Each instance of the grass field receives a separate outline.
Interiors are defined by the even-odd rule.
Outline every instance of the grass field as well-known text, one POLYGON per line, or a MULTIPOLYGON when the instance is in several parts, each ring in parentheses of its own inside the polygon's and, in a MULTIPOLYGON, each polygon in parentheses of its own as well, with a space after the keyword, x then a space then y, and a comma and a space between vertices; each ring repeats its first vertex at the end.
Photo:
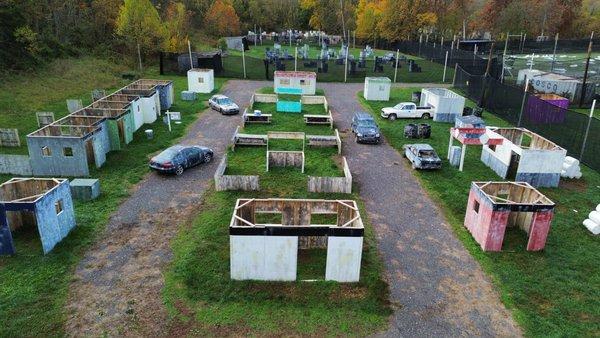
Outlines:
MULTIPOLYGON (((235 152, 229 151, 227 174, 248 174, 260 176, 261 192, 208 192, 199 215, 192 225, 183 227, 172 245, 175 254, 171 269, 166 275, 165 299, 171 314, 189 328, 193 334, 205 336, 239 335, 248 336, 281 335, 292 336, 313 335, 340 336, 351 335, 364 336, 385 328, 390 310, 387 304, 387 286, 381 279, 382 267, 378 256, 372 227, 366 221, 365 246, 362 259, 361 282, 356 284, 342 284, 324 281, 326 251, 322 249, 300 250, 297 280, 315 279, 317 282, 272 283, 266 282, 232 282, 229 277, 229 265, 228 224, 237 198, 281 197, 296 198, 359 199, 356 192, 350 195, 307 193, 307 175, 324 176, 341 176, 336 148, 306 148, 305 174, 297 168, 274 168, 265 173, 265 147, 236 147, 235 152)), ((279 131, 302 131, 320 134, 331 134, 331 129, 324 127, 305 126, 301 114, 281 113, 265 110, 273 114, 274 128, 279 131)), ((245 133, 264 133, 271 127, 263 125, 247 125, 245 133)), ((298 142, 286 142, 277 144, 278 149, 298 149, 298 142)), ((361 205, 364 222, 367 215, 361 205)), ((279 223, 282 219, 268 219, 279 223)))
MULTIPOLYGON (((421 83, 428 82, 441 82, 443 78, 443 65, 425 60, 418 57, 405 55, 400 53, 410 59, 415 59, 422 69, 422 72, 418 73, 408 72, 408 66, 406 61, 400 61, 397 73, 397 82, 421 83)), ((265 68, 263 60, 265 56, 264 51, 266 46, 251 47, 250 51, 245 54, 246 72, 246 78, 250 79, 261 80, 266 79, 265 68)), ((374 59, 372 57, 367 60, 365 68, 357 68, 354 74, 349 73, 347 77, 347 82, 363 82, 365 76, 385 76, 394 79, 394 63, 385 63, 383 66, 383 72, 374 72, 374 59)), ((236 78, 243 78, 243 63, 241 53, 230 50, 230 55, 222 59, 223 61, 224 72, 221 76, 236 78)), ((318 73, 318 81, 323 82, 344 82, 345 65, 336 64, 335 60, 328 61, 328 73, 318 73)), ((298 71, 308 71, 317 72, 317 66, 308 64, 309 61, 315 61, 318 59, 302 60, 299 58, 296 66, 298 71)), ((282 61, 285 65, 285 70, 295 70, 295 64, 294 59, 282 61)), ((453 76, 454 69, 447 69, 446 79, 449 83, 453 76)), ((351 53, 357 61, 360 49, 351 49, 351 53)), ((269 65, 269 78, 272 79, 275 66, 272 64, 269 65)), ((383 55, 390 51, 378 50, 374 53, 379 56, 383 55)))
MULTIPOLYGON (((183 102, 177 94, 173 108, 182 112, 182 124, 173 124, 173 131, 169 133, 166 126, 159 120, 150 126, 146 125, 136 132, 133 141, 122 150, 109 153, 104 167, 91 171, 91 177, 100 179, 102 195, 91 203, 75 202, 77 227, 52 252, 44 256, 36 229, 24 228, 14 233, 17 253, 14 257, 0 257, 0 331, 0 337, 31 336, 62 336, 65 317, 64 307, 73 270, 86 250, 95 240, 107 223, 109 216, 129 194, 129 189, 148 172, 147 162, 150 155, 166 147, 184 134, 186 129, 198 116, 205 106, 203 101, 183 102), (143 133, 147 126, 155 131, 153 141, 148 141, 143 133)), ((104 60, 85 58, 76 60, 57 60, 39 74, 4 82, 0 91, 1 124, 20 127, 21 135, 36 128, 34 111, 39 110, 54 111, 57 116, 66 115, 65 98, 79 98, 90 101, 90 91, 95 88, 113 90, 126 83, 120 77, 124 69, 104 60)), ((173 79, 176 93, 187 87, 187 78, 172 76, 164 77, 158 76, 156 71, 149 71, 145 76, 149 78, 173 79)), ((217 79, 215 88, 220 88, 225 80, 217 79)), ((10 178, 4 175, 2 181, 10 178)), ((207 99, 207 94, 200 99, 207 99)))
MULTIPOLYGON (((432 138, 425 141, 432 145, 444 161, 442 171, 418 171, 417 176, 428 191, 442 208, 455 233, 472 255, 478 260, 500 291, 503 303, 511 310, 527 336, 600 336, 600 275, 597 270, 600 253, 597 239, 590 234, 581 223, 599 202, 600 190, 600 174, 586 167, 582 168, 584 177, 580 180, 563 179, 559 188, 540 190, 557 204, 556 212, 545 250, 541 252, 525 252, 526 234, 518 230, 508 230, 501 253, 484 253, 463 225, 466 203, 471 181, 502 180, 480 161, 481 148, 477 147, 467 147, 464 173, 450 166, 446 159, 450 125, 428 121, 432 126, 432 138)), ((381 108, 395 102, 410 101, 411 94, 416 88, 392 89, 391 102, 366 102, 360 92, 359 100, 375 117, 384 135, 394 148, 401 150, 402 144, 422 142, 417 140, 411 141, 403 137, 403 128, 406 123, 423 122, 419 120, 399 120, 392 122, 382 119, 378 114, 381 108)), ((507 126, 506 122, 487 112, 483 116, 488 125, 507 126)))

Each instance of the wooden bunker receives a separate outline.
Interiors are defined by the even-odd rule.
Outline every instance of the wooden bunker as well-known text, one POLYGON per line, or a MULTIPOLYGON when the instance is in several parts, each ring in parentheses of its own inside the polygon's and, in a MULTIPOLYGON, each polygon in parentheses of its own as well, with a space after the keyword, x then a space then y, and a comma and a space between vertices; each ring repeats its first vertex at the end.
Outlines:
POLYGON ((484 251, 501 251, 506 228, 517 226, 528 234, 527 251, 533 251, 543 250, 553 217, 555 204, 531 185, 525 182, 472 182, 464 224, 484 251))
POLYGON ((0 185, 0 255, 13 255, 16 251, 11 232, 23 226, 31 225, 37 227, 44 253, 50 252, 56 244, 66 237, 75 224, 74 208, 68 180, 64 179, 20 178, 14 178, 0 185))
POLYGON ((296 281, 298 249, 306 249, 320 247, 327 247, 327 255, 325 279, 341 282, 359 282, 363 242, 364 227, 356 202, 351 200, 283 199, 238 199, 234 210, 229 229, 230 239, 230 263, 231 279, 239 280, 296 281), (314 215, 336 215, 335 224, 317 224, 312 221, 314 215), (259 214, 281 215, 281 220, 273 224, 257 222, 259 214))

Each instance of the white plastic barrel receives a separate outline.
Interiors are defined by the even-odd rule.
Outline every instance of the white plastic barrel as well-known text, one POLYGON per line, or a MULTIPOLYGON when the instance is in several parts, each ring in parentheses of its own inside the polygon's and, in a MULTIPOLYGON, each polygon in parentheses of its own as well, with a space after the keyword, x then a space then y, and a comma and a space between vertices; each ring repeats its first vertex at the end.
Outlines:
POLYGON ((591 211, 588 217, 588 218, 593 221, 599 224, 600 224, 600 212, 596 211, 591 211))
POLYGON ((591 232, 595 235, 596 235, 600 234, 600 224, 597 223, 589 219, 587 219, 583 221, 583 225, 591 232))

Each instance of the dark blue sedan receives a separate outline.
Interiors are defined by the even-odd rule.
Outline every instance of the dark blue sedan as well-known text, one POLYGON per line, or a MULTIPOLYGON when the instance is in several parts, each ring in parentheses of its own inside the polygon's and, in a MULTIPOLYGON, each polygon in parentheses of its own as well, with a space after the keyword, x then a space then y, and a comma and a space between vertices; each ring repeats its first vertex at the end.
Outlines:
POLYGON ((207 163, 211 161, 213 157, 213 150, 209 148, 198 146, 188 146, 176 145, 165 150, 151 159, 149 164, 150 168, 162 173, 168 173, 180 175, 184 172, 184 170, 203 163, 207 163))

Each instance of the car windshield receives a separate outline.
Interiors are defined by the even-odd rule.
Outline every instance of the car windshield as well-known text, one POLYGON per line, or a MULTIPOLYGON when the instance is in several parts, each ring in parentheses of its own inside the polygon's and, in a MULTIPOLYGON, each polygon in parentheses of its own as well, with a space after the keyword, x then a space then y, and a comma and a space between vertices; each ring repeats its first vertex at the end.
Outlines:
POLYGON ((434 157, 435 155, 434 151, 432 150, 421 150, 420 153, 421 156, 426 157, 434 157))
POLYGON ((181 150, 178 148, 168 148, 155 157, 155 160, 159 162, 172 160, 179 152, 181 150))
POLYGON ((376 127, 376 123, 372 120, 368 119, 370 120, 360 120, 358 121, 358 125, 361 127, 376 127))
POLYGON ((232 103, 231 99, 227 98, 222 98, 217 100, 219 104, 225 105, 230 104, 232 103))

